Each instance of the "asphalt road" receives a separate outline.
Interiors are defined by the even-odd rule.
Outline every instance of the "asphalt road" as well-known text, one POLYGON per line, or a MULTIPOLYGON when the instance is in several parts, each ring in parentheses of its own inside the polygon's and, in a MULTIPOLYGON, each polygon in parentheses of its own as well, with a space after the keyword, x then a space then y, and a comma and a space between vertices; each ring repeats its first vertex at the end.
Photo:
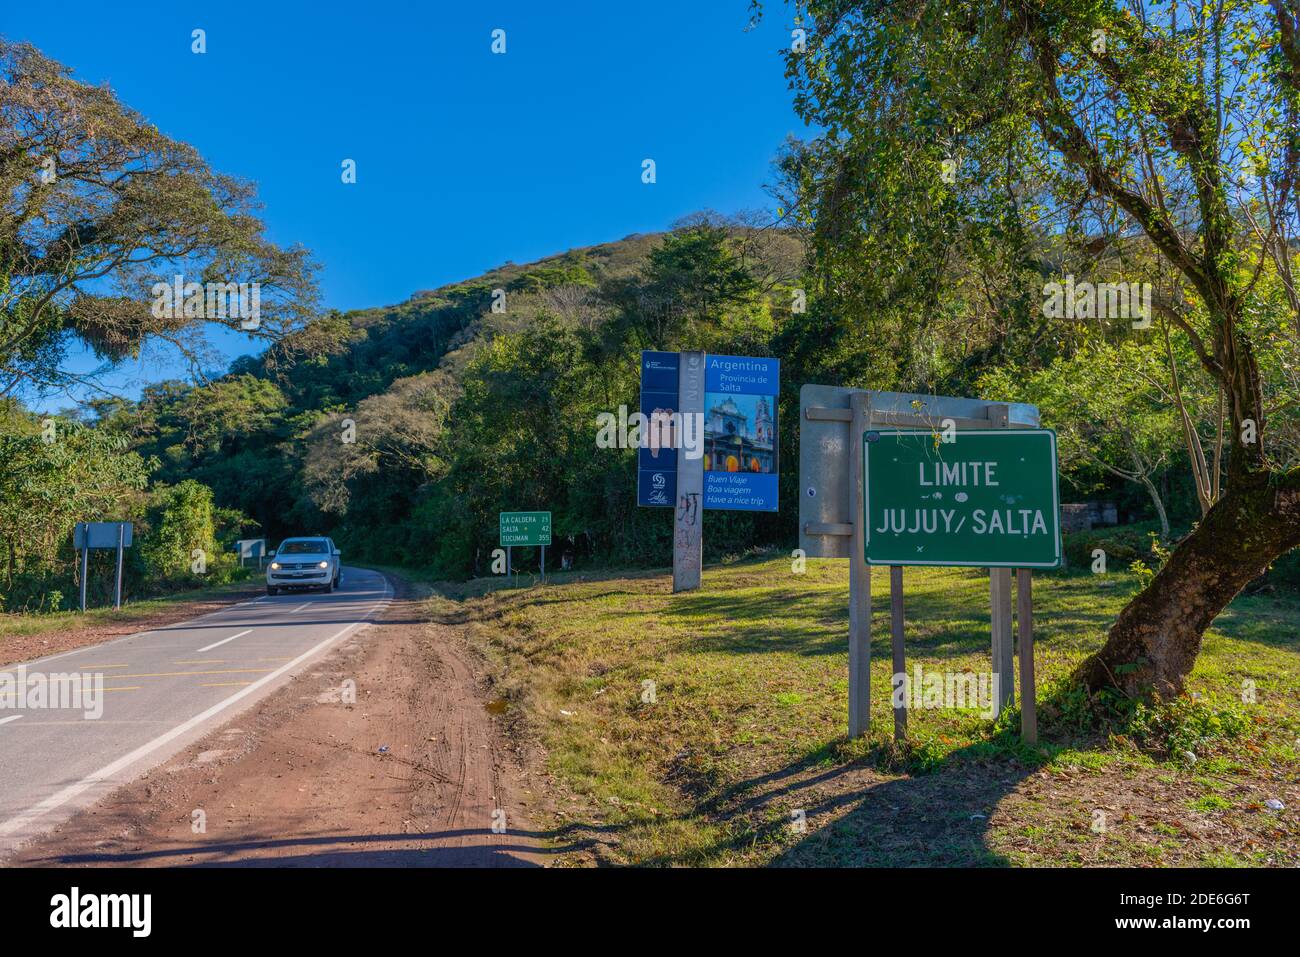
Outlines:
MULTIPOLYGON (((1 669, 16 684, 26 673, 26 702, 15 695, 0 711, 0 854, 48 829, 176 752, 292 678, 306 663, 376 618, 393 594, 384 576, 369 570, 344 568, 344 585, 332 594, 302 592, 260 597, 193 620, 1 669), (72 674, 102 677, 102 714, 94 718, 93 699, 82 698, 79 708, 53 708, 32 699, 32 689, 53 674, 72 674)), ((14 686, 0 683, 0 694, 14 686)))

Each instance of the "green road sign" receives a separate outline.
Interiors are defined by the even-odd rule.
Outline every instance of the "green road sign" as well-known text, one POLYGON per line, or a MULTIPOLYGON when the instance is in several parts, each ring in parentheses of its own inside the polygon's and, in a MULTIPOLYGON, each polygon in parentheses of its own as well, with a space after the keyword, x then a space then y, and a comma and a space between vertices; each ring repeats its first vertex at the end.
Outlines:
POLYGON ((943 442, 935 431, 868 431, 864 433, 865 558, 869 564, 1047 568, 1059 566, 1061 555, 1055 433, 1050 430, 995 429, 956 432, 952 442, 943 442))
POLYGON ((534 511, 532 512, 503 512, 499 513, 500 546, 551 546, 551 513, 547 511, 534 511))

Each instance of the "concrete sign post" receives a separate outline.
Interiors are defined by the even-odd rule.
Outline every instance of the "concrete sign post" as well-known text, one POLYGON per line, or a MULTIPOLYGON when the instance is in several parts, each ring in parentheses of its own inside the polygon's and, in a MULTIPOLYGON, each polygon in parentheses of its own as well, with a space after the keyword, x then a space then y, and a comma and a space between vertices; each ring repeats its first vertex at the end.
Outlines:
MULTIPOLYGON (((904 673, 902 566, 910 564, 965 564, 991 568, 992 644, 995 680, 1000 688, 993 704, 996 715, 1014 692, 1010 599, 1010 567, 1017 567, 1022 694, 1033 697, 1033 680, 1028 567, 1056 567, 1060 554, 1054 435, 1039 430, 1039 413, 1033 405, 991 403, 976 399, 882 392, 809 384, 800 389, 800 547, 806 556, 849 559, 849 735, 856 738, 869 728, 870 612, 870 563, 891 565, 891 635, 894 672, 904 673), (974 485, 988 474, 988 462, 998 483, 1006 476, 1008 486, 974 485), (925 447, 944 457, 936 477, 935 461, 919 458, 925 447), (974 432, 1001 427, 1009 433, 974 432), (961 530, 947 537, 943 533, 961 524, 961 530), (923 437, 906 440, 898 437, 908 433, 923 437), (945 434, 957 441, 943 444, 945 434), (1015 430, 1037 430, 1025 436, 1015 430), (980 444, 1001 441, 1007 446, 980 444)), ((1022 708, 1022 739, 1034 740, 1033 708, 1022 708)), ((894 710, 895 737, 906 735, 905 703, 894 710)))
POLYGON ((702 523, 704 488, 704 461, 702 455, 683 454, 688 450, 681 448, 681 433, 688 429, 698 428, 703 419, 705 396, 705 356, 702 351, 682 352, 680 357, 677 410, 681 413, 677 454, 676 485, 676 505, 674 517, 673 592, 699 589, 701 582, 702 558, 702 523))

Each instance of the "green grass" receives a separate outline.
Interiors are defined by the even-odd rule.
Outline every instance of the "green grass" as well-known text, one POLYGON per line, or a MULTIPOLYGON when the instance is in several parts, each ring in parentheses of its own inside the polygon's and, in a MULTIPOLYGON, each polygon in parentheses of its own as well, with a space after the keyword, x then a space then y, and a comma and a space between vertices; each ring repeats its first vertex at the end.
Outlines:
MULTIPOLYGON (((1035 578, 1035 634, 1042 744, 1033 751, 1019 743, 1015 712, 994 724, 973 710, 915 708, 909 716, 909 742, 900 749, 892 743, 887 571, 873 573, 872 723, 866 739, 846 741, 847 659, 847 568, 843 563, 810 561, 802 576, 782 559, 707 567, 702 590, 673 595, 667 574, 559 575, 547 586, 503 589, 499 580, 441 587, 428 611, 443 622, 460 625, 485 656, 514 733, 540 746, 549 780, 548 809, 534 812, 572 862, 709 865, 931 865, 1198 864, 1210 859, 1256 864, 1300 863, 1300 831, 1294 823, 1300 765, 1300 602, 1271 598, 1242 598, 1214 625, 1188 689, 1198 698, 1148 718, 1143 728, 1197 748, 1194 761, 1150 747, 1143 734, 1070 730, 1069 701, 1051 693, 1082 656, 1098 646, 1110 621, 1138 586, 1133 575, 1041 575, 1035 578), (1282 814, 1262 807, 1269 796, 1286 802, 1282 814)), ((989 672, 988 578, 977 570, 908 568, 905 578, 908 665, 946 673, 989 672)))
POLYGON ((147 619, 180 602, 208 600, 250 589, 250 581, 244 580, 211 587, 180 592, 156 598, 125 603, 121 609, 114 609, 110 606, 88 608, 84 614, 78 611, 63 611, 35 614, 14 614, 0 613, 0 650, 4 639, 13 637, 61 633, 87 627, 131 623, 147 619))

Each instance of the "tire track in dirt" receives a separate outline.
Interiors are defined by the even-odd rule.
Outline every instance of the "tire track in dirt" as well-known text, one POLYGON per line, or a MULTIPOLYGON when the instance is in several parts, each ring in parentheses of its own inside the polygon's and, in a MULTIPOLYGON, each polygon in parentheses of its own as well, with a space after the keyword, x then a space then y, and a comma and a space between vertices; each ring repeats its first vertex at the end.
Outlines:
POLYGON ((382 620, 356 633, 263 701, 156 768, 17 852, 7 863, 40 866, 530 866, 544 863, 549 854, 528 830, 517 805, 518 772, 499 745, 500 730, 480 690, 474 661, 455 626, 429 622, 409 587, 397 581, 397 594, 382 620), (494 811, 505 813, 506 832, 494 833, 494 811), (347 679, 355 682, 355 704, 345 692, 347 679), (202 813, 205 830, 196 833, 196 811, 202 813))

